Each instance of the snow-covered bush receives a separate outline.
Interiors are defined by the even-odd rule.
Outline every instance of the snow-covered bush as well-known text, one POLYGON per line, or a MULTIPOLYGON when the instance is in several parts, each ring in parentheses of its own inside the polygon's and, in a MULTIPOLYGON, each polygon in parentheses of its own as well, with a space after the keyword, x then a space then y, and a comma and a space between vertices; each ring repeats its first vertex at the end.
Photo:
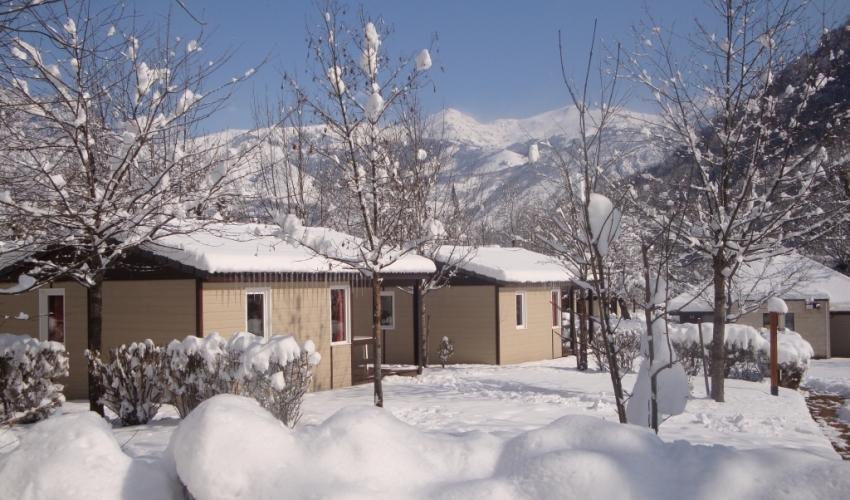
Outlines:
POLYGON ((154 417, 165 400, 165 392, 162 382, 163 367, 165 359, 165 349, 156 345, 149 339, 141 343, 133 343, 129 346, 123 345, 109 351, 106 361, 102 360, 99 352, 86 350, 85 354, 89 362, 89 369, 99 384, 100 402, 120 417, 123 426, 146 424, 154 417))
POLYGON ((245 332, 235 333, 227 342, 215 332, 204 338, 190 336, 182 341, 172 341, 167 348, 164 370, 164 382, 169 400, 177 409, 182 419, 204 401, 218 394, 233 394, 251 397, 255 399, 287 426, 294 426, 300 417, 300 404, 312 378, 311 368, 320 363, 321 357, 315 350, 315 345, 309 339, 300 347, 291 335, 281 336, 275 335, 270 340, 245 332))
MULTIPOLYGON (((726 347, 726 357, 724 371, 726 377, 755 381, 760 381, 770 373, 769 340, 769 332, 766 328, 758 330, 747 325, 727 324, 725 341, 726 347)), ((795 389, 799 386, 813 353, 811 345, 795 332, 787 330, 778 332, 778 357, 780 386, 795 389)), ((703 357, 698 335, 698 324, 669 324, 670 336, 675 351, 691 377, 702 371, 703 357)), ((706 357, 709 358, 713 324, 709 323, 702 323, 702 334, 706 357)))
POLYGON ((188 336, 182 341, 174 340, 166 348, 163 383, 167 396, 168 402, 175 406, 181 418, 185 417, 202 402, 216 395, 231 392, 232 382, 228 377, 230 371, 229 367, 233 362, 226 354, 225 349, 226 341, 215 332, 203 338, 188 336))
MULTIPOLYGON (((641 337, 646 328, 644 322, 637 320, 623 320, 617 325, 614 337, 614 342, 619 369, 624 373, 628 373, 634 370, 635 361, 641 356, 640 349, 641 341, 641 337)), ((589 344, 599 369, 604 372, 608 372, 609 366, 604 344, 601 335, 598 330, 589 344)))
POLYGON ((237 362, 229 367, 234 370, 228 377, 233 380, 233 394, 252 397, 258 401, 262 407, 269 411, 279 420, 289 427, 293 427, 301 417, 300 405, 312 379, 311 368, 320 362, 321 356, 316 352, 314 343, 308 340, 300 347, 291 335, 273 337, 267 341, 255 335, 243 332, 235 335, 231 338, 226 347, 228 358, 237 362))
POLYGON ((68 375, 68 360, 64 345, 57 342, 39 341, 26 335, 15 335, 3 333, 0 336, 0 424, 15 421, 25 423, 35 422, 47 417, 64 403, 63 385, 55 383, 56 378, 68 375))
POLYGON ((452 340, 445 336, 444 335, 441 342, 437 352, 439 358, 442 366, 444 369, 449 358, 453 355, 454 349, 454 344, 452 340))

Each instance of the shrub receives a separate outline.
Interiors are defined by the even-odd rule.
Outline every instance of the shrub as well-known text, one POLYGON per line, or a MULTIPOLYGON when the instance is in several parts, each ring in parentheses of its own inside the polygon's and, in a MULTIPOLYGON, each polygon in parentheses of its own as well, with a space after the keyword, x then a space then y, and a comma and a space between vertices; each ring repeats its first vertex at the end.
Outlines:
POLYGON ((445 336, 444 336, 438 349, 437 353, 439 358, 442 366, 444 369, 449 358, 453 355, 454 349, 454 345, 452 340, 445 336))
MULTIPOLYGON (((769 341, 769 331, 765 329, 757 330, 746 325, 726 324, 726 357, 724 372, 726 377, 759 382, 770 375, 769 341)), ((811 345, 795 332, 788 330, 778 333, 778 344, 779 386, 797 389, 808 367, 808 362, 814 354, 811 345)), ((674 350, 689 376, 695 376, 703 369, 702 352, 697 334, 698 325, 692 324, 671 325, 670 334, 674 350)), ((702 323, 702 334, 706 350, 706 358, 710 364, 710 340, 713 325, 709 323, 702 323)))
POLYGON ((274 336, 267 341, 250 333, 241 333, 233 336, 227 345, 228 358, 236 362, 230 366, 232 370, 230 377, 233 381, 233 393, 254 398, 266 409, 287 426, 293 427, 301 417, 300 405, 312 379, 311 368, 319 363, 321 356, 315 352, 315 345, 309 339, 300 347, 291 335, 281 336, 274 336))
POLYGON ((188 337, 182 341, 172 341, 167 348, 163 379, 169 402, 173 403, 182 419, 202 402, 218 394, 230 393, 254 398, 287 426, 294 426, 301 416, 300 405, 312 379, 311 368, 320 362, 321 356, 316 352, 313 342, 308 340, 300 347, 291 335, 281 336, 275 335, 269 341, 250 333, 243 332, 234 334, 228 342, 215 333, 204 338, 188 337))
MULTIPOLYGON (((617 358, 618 364, 622 373, 627 373, 633 371, 635 362, 641 355, 640 349, 642 333, 646 330, 644 322, 637 320, 622 320, 618 325, 614 335, 616 346, 617 358)), ((596 333, 593 337, 589 344, 599 369, 604 372, 608 372, 609 368, 607 356, 602 337, 601 330, 597 329, 596 333)))
POLYGON ((0 413, 0 423, 31 423, 47 417, 64 403, 63 386, 55 382, 56 378, 68 375, 68 358, 62 343, 36 340, 26 335, 0 334, 0 413))
POLYGON ((174 340, 167 346, 163 368, 163 386, 166 393, 168 402, 174 405, 180 417, 184 418, 202 402, 216 395, 231 392, 232 381, 227 378, 230 371, 229 367, 232 362, 228 357, 224 349, 226 341, 215 332, 203 338, 188 336, 182 341, 174 340))
POLYGON ((100 391, 100 402, 120 417, 123 426, 146 424, 155 416, 165 399, 165 393, 162 382, 162 375, 165 352, 163 348, 156 346, 150 339, 142 343, 132 343, 129 347, 125 345, 110 350, 106 362, 102 361, 99 352, 86 350, 85 354, 89 362, 89 369, 97 381, 100 391))

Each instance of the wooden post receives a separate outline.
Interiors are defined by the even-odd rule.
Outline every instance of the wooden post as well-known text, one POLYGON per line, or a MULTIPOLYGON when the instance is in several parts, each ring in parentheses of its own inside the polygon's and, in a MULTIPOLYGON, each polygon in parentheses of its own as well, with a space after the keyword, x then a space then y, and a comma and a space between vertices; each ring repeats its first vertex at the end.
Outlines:
POLYGON ((771 395, 778 396, 778 384, 779 380, 778 373, 778 340, 777 336, 778 322, 778 313, 774 312, 770 312, 770 364, 771 386, 771 395))

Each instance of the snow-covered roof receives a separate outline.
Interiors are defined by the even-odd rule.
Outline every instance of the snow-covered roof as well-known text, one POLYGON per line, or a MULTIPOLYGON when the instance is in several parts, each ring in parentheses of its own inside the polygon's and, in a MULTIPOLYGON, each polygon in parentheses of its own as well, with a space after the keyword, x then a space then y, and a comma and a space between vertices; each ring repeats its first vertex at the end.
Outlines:
POLYGON ((497 246, 483 246, 471 251, 465 247, 443 247, 438 253, 438 260, 444 262, 458 259, 467 256, 459 267, 463 270, 481 277, 508 283, 550 283, 571 281, 573 277, 564 267, 556 262, 552 257, 520 248, 504 248, 497 246))
MULTIPOLYGON (((356 272, 351 268, 329 259, 318 256, 305 247, 288 243, 277 236, 279 227, 256 224, 220 224, 190 235, 171 235, 143 246, 143 249, 155 254, 210 273, 295 273, 356 272)), ((419 255, 407 254, 386 268, 384 272, 394 274, 406 274, 433 273, 437 269, 432 261, 419 255)), ((330 241, 352 240, 350 236, 326 228, 310 228, 311 232, 320 233, 330 241)))
MULTIPOLYGON (((736 301, 739 297, 749 301, 763 300, 772 295, 776 295, 785 300, 829 300, 831 312, 850 312, 850 278, 838 272, 797 253, 793 252, 788 254, 782 255, 743 265, 736 276, 733 297, 736 301)), ((685 293, 669 301, 668 310, 687 312, 697 312, 714 310, 711 298, 711 287, 701 295, 695 298, 693 293, 685 293)))

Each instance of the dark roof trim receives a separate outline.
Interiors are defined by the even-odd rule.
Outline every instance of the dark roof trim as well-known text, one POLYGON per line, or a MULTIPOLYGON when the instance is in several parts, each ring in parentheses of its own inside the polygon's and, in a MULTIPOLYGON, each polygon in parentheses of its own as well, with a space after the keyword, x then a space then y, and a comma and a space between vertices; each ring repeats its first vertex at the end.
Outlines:
MULTIPOLYGON (((472 278, 496 285, 501 286, 537 286, 558 285, 563 286, 565 285, 576 286, 572 280, 561 281, 557 280, 542 282, 525 282, 505 281, 486 276, 475 272, 460 268, 456 271, 458 275, 472 278)), ((443 263, 437 262, 438 265, 446 265, 443 263)))

